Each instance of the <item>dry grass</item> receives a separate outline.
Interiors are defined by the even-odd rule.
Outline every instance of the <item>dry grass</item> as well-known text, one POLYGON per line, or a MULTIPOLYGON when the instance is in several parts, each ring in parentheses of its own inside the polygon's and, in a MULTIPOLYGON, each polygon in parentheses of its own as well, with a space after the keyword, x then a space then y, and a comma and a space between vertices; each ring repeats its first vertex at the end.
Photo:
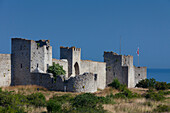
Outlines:
MULTIPOLYGON (((115 103, 116 104, 110 105, 112 104, 107 104, 103 105, 104 109, 108 111, 108 112, 115 113, 141 113, 152 112, 159 104, 168 105, 170 106, 170 98, 167 99, 163 101, 158 102, 149 100, 147 100, 144 98, 137 98, 133 99, 114 99, 115 103)), ((39 86, 33 85, 28 85, 26 86, 18 86, 2 87, 2 90, 13 91, 16 93, 18 93, 26 95, 34 93, 39 92, 43 93, 47 100, 55 95, 60 96, 64 95, 65 94, 69 94, 73 96, 75 96, 83 93, 62 92, 53 91, 49 91, 45 88, 39 86), (36 89, 39 88, 39 91, 36 89)), ((110 87, 108 87, 103 90, 100 90, 94 93, 95 95, 100 96, 104 96, 108 95, 112 93, 113 95, 117 93, 119 93, 119 91, 110 87)), ((145 94, 147 90, 148 89, 140 88, 130 88, 131 91, 135 93, 141 94, 145 94)), ((45 111, 47 111, 45 107, 40 108, 36 108, 32 107, 28 112, 33 113, 39 113, 45 111)), ((170 95, 165 96, 168 97, 170 97, 170 95)))
POLYGON ((2 87, 3 92, 4 91, 14 91, 16 93, 25 94, 23 95, 28 95, 33 93, 40 92, 46 97, 46 100, 50 100, 48 99, 52 97, 55 95, 61 96, 67 94, 69 94, 75 96, 81 94, 81 93, 66 92, 52 91, 50 91, 43 87, 35 85, 18 85, 20 86, 16 86, 2 87), (39 90, 39 91, 37 90, 38 88, 39 90))
POLYGON ((170 105, 166 102, 159 102, 148 100, 144 99, 146 98, 141 98, 139 99, 126 99, 128 100, 122 99, 115 99, 116 104, 112 105, 104 105, 104 109, 107 110, 112 113, 144 113, 149 112, 149 113, 153 111, 153 109, 155 109, 159 104, 168 105, 170 105))
POLYGON ((119 91, 115 89, 110 87, 107 87, 103 90, 101 90, 94 93, 95 95, 100 96, 106 96, 112 93, 113 94, 119 93, 119 91))

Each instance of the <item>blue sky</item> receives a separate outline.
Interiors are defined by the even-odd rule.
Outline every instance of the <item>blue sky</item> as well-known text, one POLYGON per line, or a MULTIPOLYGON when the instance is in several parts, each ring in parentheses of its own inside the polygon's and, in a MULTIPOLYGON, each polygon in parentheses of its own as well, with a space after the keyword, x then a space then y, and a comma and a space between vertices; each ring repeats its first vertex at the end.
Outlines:
POLYGON ((119 53, 120 39, 120 35, 122 38, 122 54, 129 54, 134 56, 134 64, 137 65, 137 57, 136 52, 138 45, 140 49, 140 66, 146 66, 150 68, 170 68, 170 51, 169 53, 170 45, 170 0, 0 0, 0 53, 10 53, 11 49, 11 43, 10 39, 13 37, 20 37, 29 39, 34 40, 45 39, 49 39, 53 48, 53 58, 59 58, 59 46, 74 46, 82 48, 82 59, 86 59, 98 61, 103 61, 103 55, 104 51, 113 51, 119 53))

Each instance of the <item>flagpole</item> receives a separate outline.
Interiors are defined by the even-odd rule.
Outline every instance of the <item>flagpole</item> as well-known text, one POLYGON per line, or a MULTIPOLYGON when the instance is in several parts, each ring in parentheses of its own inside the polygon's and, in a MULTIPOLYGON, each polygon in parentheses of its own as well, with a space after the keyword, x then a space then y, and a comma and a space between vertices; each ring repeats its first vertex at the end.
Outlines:
POLYGON ((140 67, 139 64, 139 54, 138 57, 138 67, 140 67))
POLYGON ((120 38, 120 53, 119 53, 121 56, 121 35, 120 38))
POLYGON ((139 66, 139 46, 137 50, 138 60, 138 68, 139 66))

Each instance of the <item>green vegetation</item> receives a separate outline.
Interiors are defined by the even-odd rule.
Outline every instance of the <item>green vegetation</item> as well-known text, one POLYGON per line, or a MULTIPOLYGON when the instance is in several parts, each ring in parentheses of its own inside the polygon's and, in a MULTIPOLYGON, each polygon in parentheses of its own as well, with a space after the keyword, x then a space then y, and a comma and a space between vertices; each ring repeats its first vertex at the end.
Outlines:
POLYGON ((168 90, 157 90, 156 88, 150 87, 149 86, 149 90, 145 89, 138 88, 130 89, 127 88, 126 85, 121 84, 117 79, 114 79, 112 83, 108 86, 112 86, 105 89, 106 90, 101 90, 93 94, 94 93, 74 93, 56 92, 45 90, 42 88, 39 90, 34 86, 29 89, 24 88, 24 86, 20 87, 18 87, 18 91, 12 90, 13 91, 8 91, 0 88, 0 113, 19 113, 32 112, 36 112, 63 113, 106 113, 111 111, 112 112, 170 112, 169 99, 170 91, 168 90))
POLYGON ((56 80, 56 76, 61 75, 65 75, 66 73, 66 72, 63 68, 63 66, 58 65, 60 64, 55 64, 54 61, 52 66, 49 66, 48 71, 47 69, 48 73, 52 73, 54 77, 54 80, 56 80))
POLYGON ((126 85, 120 83, 118 79, 117 78, 112 80, 114 81, 110 84, 108 85, 120 91, 121 92, 116 94, 112 97, 117 98, 131 98, 142 97, 140 95, 136 93, 131 93, 133 92, 129 90, 126 85))
POLYGON ((153 78, 149 79, 144 79, 138 82, 140 83, 136 84, 136 87, 147 88, 155 88, 157 90, 165 90, 169 88, 169 82, 168 84, 165 82, 159 82, 157 81, 153 78))
POLYGON ((153 110, 156 112, 170 112, 170 106, 164 105, 158 105, 156 109, 153 110))
POLYGON ((150 99, 156 101, 160 101, 165 99, 164 94, 160 92, 156 93, 158 92, 150 91, 152 92, 148 92, 145 96, 146 99, 150 99))
POLYGON ((45 106, 46 105, 46 101, 45 96, 41 93, 34 93, 32 94, 27 96, 27 100, 28 100, 30 104, 35 105, 37 107, 45 106))

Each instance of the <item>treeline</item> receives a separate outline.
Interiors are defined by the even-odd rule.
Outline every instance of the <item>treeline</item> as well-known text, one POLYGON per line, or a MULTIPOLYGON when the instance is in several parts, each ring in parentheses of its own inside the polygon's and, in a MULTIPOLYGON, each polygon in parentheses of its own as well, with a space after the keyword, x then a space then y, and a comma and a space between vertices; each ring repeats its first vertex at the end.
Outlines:
POLYGON ((147 88, 153 88, 157 90, 165 90, 170 89, 170 83, 163 82, 159 82, 154 79, 155 78, 150 78, 152 79, 144 79, 138 82, 140 83, 136 84, 136 87, 147 88))

